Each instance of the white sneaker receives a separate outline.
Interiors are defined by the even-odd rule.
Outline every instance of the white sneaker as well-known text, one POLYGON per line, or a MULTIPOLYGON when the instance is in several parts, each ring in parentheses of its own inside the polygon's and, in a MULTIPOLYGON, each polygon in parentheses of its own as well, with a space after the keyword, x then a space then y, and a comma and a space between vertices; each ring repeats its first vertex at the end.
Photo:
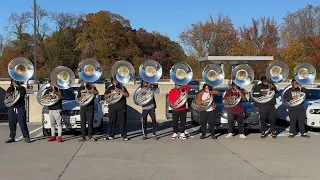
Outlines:
POLYGON ((232 133, 228 133, 227 136, 224 137, 228 139, 234 136, 233 135, 232 133))
POLYGON ((239 138, 244 139, 248 138, 243 134, 240 134, 239 138))
POLYGON ((180 137, 179 135, 180 139, 186 140, 184 139, 188 139, 187 138, 184 133, 180 133, 180 137))
POLYGON ((176 139, 178 135, 176 134, 178 133, 174 133, 171 138, 172 139, 176 139))

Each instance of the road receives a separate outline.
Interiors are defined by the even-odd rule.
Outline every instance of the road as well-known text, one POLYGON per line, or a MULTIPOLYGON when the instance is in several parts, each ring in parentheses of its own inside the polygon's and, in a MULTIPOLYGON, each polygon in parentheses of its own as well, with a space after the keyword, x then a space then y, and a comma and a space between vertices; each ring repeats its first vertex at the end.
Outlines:
MULTIPOLYGON (((131 140, 125 143, 121 138, 104 142, 101 138, 95 142, 78 142, 79 136, 68 133, 64 135, 65 142, 59 144, 55 142, 47 143, 41 132, 41 126, 32 124, 29 127, 33 141, 31 144, 26 144, 22 140, 19 126, 17 133, 17 139, 22 141, 5 145, 9 132, 7 124, 0 124, 0 180, 35 179, 58 180, 87 180, 91 179, 124 180, 189 180, 213 180, 312 180, 320 180, 320 175, 317 170, 320 159, 317 155, 320 148, 320 133, 316 131, 309 132, 311 139, 299 137, 290 140, 287 135, 286 127, 277 127, 281 132, 278 139, 267 138, 262 140, 259 133, 249 133, 247 140, 239 139, 237 135, 231 139, 226 139, 218 132, 218 140, 213 140, 209 138, 200 141, 197 128, 188 123, 189 140, 171 140, 172 129, 169 123, 160 124, 158 135, 162 137, 158 141, 151 139, 141 140, 140 124, 130 124, 129 136, 131 140)), ((98 139, 102 135, 96 135, 98 139)))

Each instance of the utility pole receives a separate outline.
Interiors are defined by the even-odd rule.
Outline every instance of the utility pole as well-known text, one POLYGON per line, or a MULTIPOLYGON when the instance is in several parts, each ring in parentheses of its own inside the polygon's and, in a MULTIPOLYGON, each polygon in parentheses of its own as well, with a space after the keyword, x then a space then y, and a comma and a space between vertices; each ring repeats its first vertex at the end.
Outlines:
POLYGON ((35 66, 34 70, 35 68, 34 73, 35 81, 36 83, 38 79, 36 73, 37 75, 37 42, 36 27, 37 29, 36 24, 36 9, 37 5, 36 4, 36 0, 34 0, 34 66, 35 66))

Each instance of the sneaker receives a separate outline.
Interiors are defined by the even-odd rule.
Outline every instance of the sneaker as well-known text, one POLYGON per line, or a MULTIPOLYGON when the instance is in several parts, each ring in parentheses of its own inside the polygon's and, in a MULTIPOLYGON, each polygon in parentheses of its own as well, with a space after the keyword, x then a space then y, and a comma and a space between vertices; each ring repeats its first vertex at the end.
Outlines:
POLYGON ((171 138, 172 140, 176 139, 178 135, 176 134, 178 133, 174 133, 171 138))
POLYGON ((228 139, 234 136, 233 135, 232 133, 228 133, 227 136, 224 137, 228 139))
POLYGON ((122 139, 125 141, 129 141, 130 140, 126 137, 122 139))
POLYGON ((307 133, 305 133, 301 135, 301 137, 308 138, 310 138, 309 134, 308 136, 307 133))
POLYGON ((244 139, 248 138, 243 134, 240 134, 239 138, 244 139))
POLYGON ((265 139, 266 135, 265 132, 262 132, 260 136, 261 139, 265 139))
POLYGON ((115 138, 108 136, 106 136, 102 139, 105 140, 113 140, 115 138))
POLYGON ((58 136, 57 141, 59 143, 63 142, 62 136, 58 136))
POLYGON ((90 140, 88 141, 94 141, 92 142, 96 141, 96 139, 92 137, 88 139, 90 140))
POLYGON ((187 138, 184 133, 181 133, 179 137, 181 139, 186 140, 187 138))
POLYGON ((274 139, 278 138, 277 137, 277 136, 276 132, 274 132, 270 134, 270 137, 274 139))
POLYGON ((293 132, 292 134, 291 132, 288 137, 291 138, 295 137, 294 136, 293 132))
POLYGON ((7 143, 11 143, 16 142, 15 139, 10 139, 5 142, 7 143))
POLYGON ((55 136, 51 136, 48 140, 48 142, 51 142, 56 141, 56 137, 55 136))
POLYGON ((151 137, 155 140, 158 140, 160 138, 158 137, 155 135, 154 135, 151 137))
POLYGON ((30 138, 25 138, 25 142, 27 143, 31 143, 30 138))
POLYGON ((210 139, 216 139, 218 138, 214 135, 210 137, 212 138, 210 139))
POLYGON ((204 139, 206 137, 202 135, 201 134, 200 139, 204 139))
POLYGON ((82 142, 88 140, 84 137, 82 137, 77 141, 82 142))
POLYGON ((147 136, 143 136, 142 139, 143 140, 147 140, 149 138, 147 136))

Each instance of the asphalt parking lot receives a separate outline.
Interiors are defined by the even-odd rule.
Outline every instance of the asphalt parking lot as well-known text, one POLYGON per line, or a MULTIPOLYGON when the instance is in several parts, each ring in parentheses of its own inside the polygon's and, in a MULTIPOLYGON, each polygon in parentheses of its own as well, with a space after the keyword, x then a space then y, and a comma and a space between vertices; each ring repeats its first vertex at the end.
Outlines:
MULTIPOLYGON (((286 127, 278 127, 279 135, 277 139, 266 138, 262 141, 258 132, 251 132, 246 140, 240 139, 236 136, 231 139, 225 139, 223 135, 219 136, 223 131, 217 133, 219 139, 215 140, 208 138, 199 140, 198 128, 188 124, 189 140, 171 140, 172 129, 169 123, 160 125, 158 133, 160 137, 158 141, 151 139, 141 140, 140 124, 129 124, 129 134, 131 141, 125 142, 120 139, 105 141, 101 139, 95 142, 78 142, 79 136, 68 133, 64 135, 64 143, 47 143, 41 132, 41 125, 30 124, 29 128, 33 142, 29 145, 21 141, 11 144, 5 144, 9 131, 7 124, 0 124, 0 180, 34 179, 49 180, 53 179, 78 180, 100 179, 121 180, 161 180, 165 179, 172 180, 194 180, 198 179, 232 180, 319 180, 318 165, 320 161, 318 154, 320 147, 320 131, 315 130, 309 131, 311 138, 307 139, 298 136, 293 139, 287 137, 286 127)), ((17 134, 17 139, 22 140, 19 128, 17 134)), ((102 135, 96 135, 97 139, 102 135)))

